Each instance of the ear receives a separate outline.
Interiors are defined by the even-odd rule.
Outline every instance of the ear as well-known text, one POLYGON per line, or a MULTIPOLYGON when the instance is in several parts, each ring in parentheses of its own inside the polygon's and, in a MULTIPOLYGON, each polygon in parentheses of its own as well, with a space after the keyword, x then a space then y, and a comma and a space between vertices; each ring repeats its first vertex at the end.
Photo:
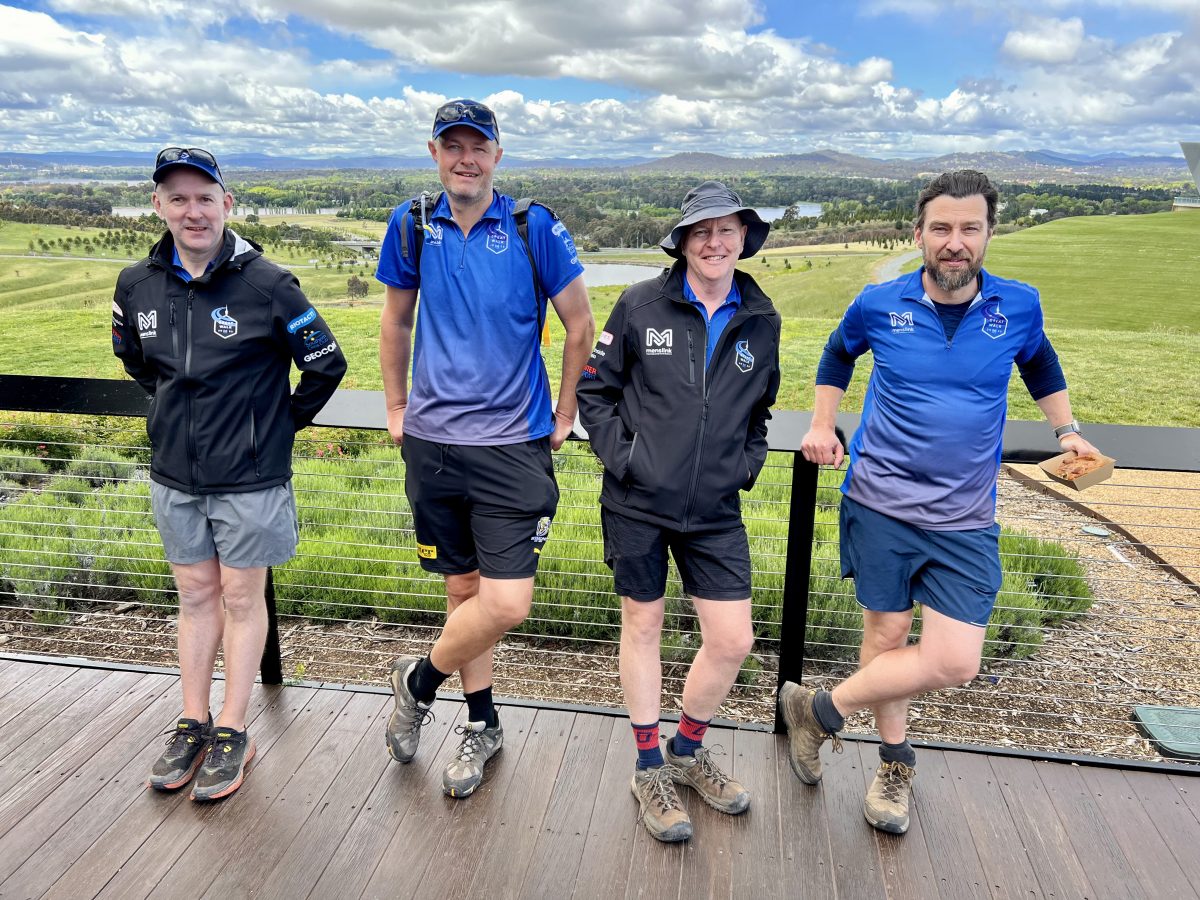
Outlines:
POLYGON ((501 158, 503 154, 503 148, 497 145, 495 159, 495 163, 499 163, 501 158))
POLYGON ((436 141, 431 139, 427 143, 428 150, 432 158, 436 161, 438 157, 438 145, 436 141))
POLYGON ((152 205, 157 215, 161 218, 163 217, 160 198, 157 189, 152 192, 152 205))
POLYGON ((922 230, 920 226, 914 226, 913 239, 918 248, 923 249, 922 238, 922 230))
POLYGON ((227 191, 224 194, 223 206, 225 218, 228 218, 234 206, 234 198, 231 192, 227 191))

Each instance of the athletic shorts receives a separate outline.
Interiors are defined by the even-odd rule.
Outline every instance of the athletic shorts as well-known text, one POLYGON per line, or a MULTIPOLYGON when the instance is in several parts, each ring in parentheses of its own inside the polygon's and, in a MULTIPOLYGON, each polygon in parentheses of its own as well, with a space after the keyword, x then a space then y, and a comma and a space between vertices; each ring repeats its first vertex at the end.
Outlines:
POLYGON ((401 450, 406 465, 405 488, 412 513, 419 561, 425 570, 446 575, 479 571, 484 578, 511 579, 533 577, 547 541, 559 496, 548 437, 518 444, 492 446, 444 445, 406 435, 401 450))
POLYGON ((602 507, 601 514, 605 560, 614 573, 614 593, 638 601, 656 601, 665 595, 668 569, 668 551, 674 559, 686 594, 690 597, 714 600, 745 600, 751 597, 751 571, 748 538, 743 525, 717 531, 695 532, 680 532, 625 516, 602 507))
POLYGON ((220 563, 235 568, 269 567, 284 564, 295 555, 299 538, 295 501, 291 482, 258 491, 191 494, 151 481, 152 509, 168 561, 178 564, 193 564, 217 557, 220 563))
POLYGON ((902 612, 919 603, 957 621, 984 627, 989 621, 1002 580, 998 548, 1000 528, 996 523, 987 528, 951 531, 925 530, 873 510, 843 495, 840 510, 840 549, 842 577, 853 577, 857 602, 866 609, 879 612, 902 612))

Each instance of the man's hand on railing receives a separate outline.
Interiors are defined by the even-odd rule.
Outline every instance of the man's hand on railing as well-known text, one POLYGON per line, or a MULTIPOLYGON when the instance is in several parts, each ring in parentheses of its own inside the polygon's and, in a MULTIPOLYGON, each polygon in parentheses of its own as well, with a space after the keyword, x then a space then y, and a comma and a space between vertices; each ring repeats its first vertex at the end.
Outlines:
POLYGON ((813 425, 803 438, 801 444, 801 453, 807 461, 822 465, 832 465, 840 468, 844 455, 844 449, 841 442, 832 426, 813 425))

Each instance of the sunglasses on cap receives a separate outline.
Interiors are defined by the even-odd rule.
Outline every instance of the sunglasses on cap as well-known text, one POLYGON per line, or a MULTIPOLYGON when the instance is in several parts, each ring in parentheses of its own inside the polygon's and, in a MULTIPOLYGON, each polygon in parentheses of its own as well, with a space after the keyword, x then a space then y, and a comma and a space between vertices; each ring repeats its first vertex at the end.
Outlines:
POLYGON ((155 165, 156 169, 168 164, 186 160, 192 158, 212 167, 220 174, 219 166, 215 157, 207 151, 201 148, 192 148, 170 147, 164 149, 157 155, 155 165))
POLYGON ((499 137, 499 127, 494 113, 487 107, 480 104, 457 102, 448 102, 438 109, 435 115, 435 129, 437 124, 446 124, 460 122, 466 119, 492 130, 499 137))

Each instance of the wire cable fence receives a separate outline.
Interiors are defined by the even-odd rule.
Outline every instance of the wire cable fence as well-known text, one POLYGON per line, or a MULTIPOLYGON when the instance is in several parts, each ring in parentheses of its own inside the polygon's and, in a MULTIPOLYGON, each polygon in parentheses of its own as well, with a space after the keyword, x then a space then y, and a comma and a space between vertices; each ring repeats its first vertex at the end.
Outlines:
MULTIPOLYGON (((1200 476, 1192 472, 1118 470, 1112 480, 1081 493, 1050 483, 1037 467, 1016 463, 1003 466, 997 488, 1004 579, 987 636, 980 675, 966 686, 918 697, 911 704, 910 733, 913 739, 1007 747, 1033 752, 1153 759, 1160 753, 1130 721, 1134 707, 1200 708, 1200 476)), ((149 506, 148 454, 139 420, 9 413, 0 427, 0 651, 174 667, 176 597, 149 506)), ((379 432, 323 427, 297 441, 294 462, 301 540, 298 557, 273 571, 279 672, 284 679, 382 685, 396 655, 427 652, 445 619, 443 582, 419 567, 400 454, 379 432)), ((789 449, 774 449, 754 490, 742 498, 755 578, 751 612, 757 641, 719 715, 738 722, 771 723, 777 682, 784 677, 829 687, 855 670, 863 620, 850 582, 840 579, 837 524, 841 471, 815 469, 789 449)), ((620 608, 603 555, 598 506, 601 467, 584 443, 570 442, 554 458, 562 499, 541 559, 531 615, 496 648, 496 694, 540 702, 621 708, 618 666, 620 608)), ((699 623, 672 568, 662 642, 664 711, 675 711, 700 640, 699 623)), ((1185 722, 1174 743, 1200 755, 1200 736, 1185 722)), ((870 715, 851 718, 848 731, 870 732, 870 715)))

